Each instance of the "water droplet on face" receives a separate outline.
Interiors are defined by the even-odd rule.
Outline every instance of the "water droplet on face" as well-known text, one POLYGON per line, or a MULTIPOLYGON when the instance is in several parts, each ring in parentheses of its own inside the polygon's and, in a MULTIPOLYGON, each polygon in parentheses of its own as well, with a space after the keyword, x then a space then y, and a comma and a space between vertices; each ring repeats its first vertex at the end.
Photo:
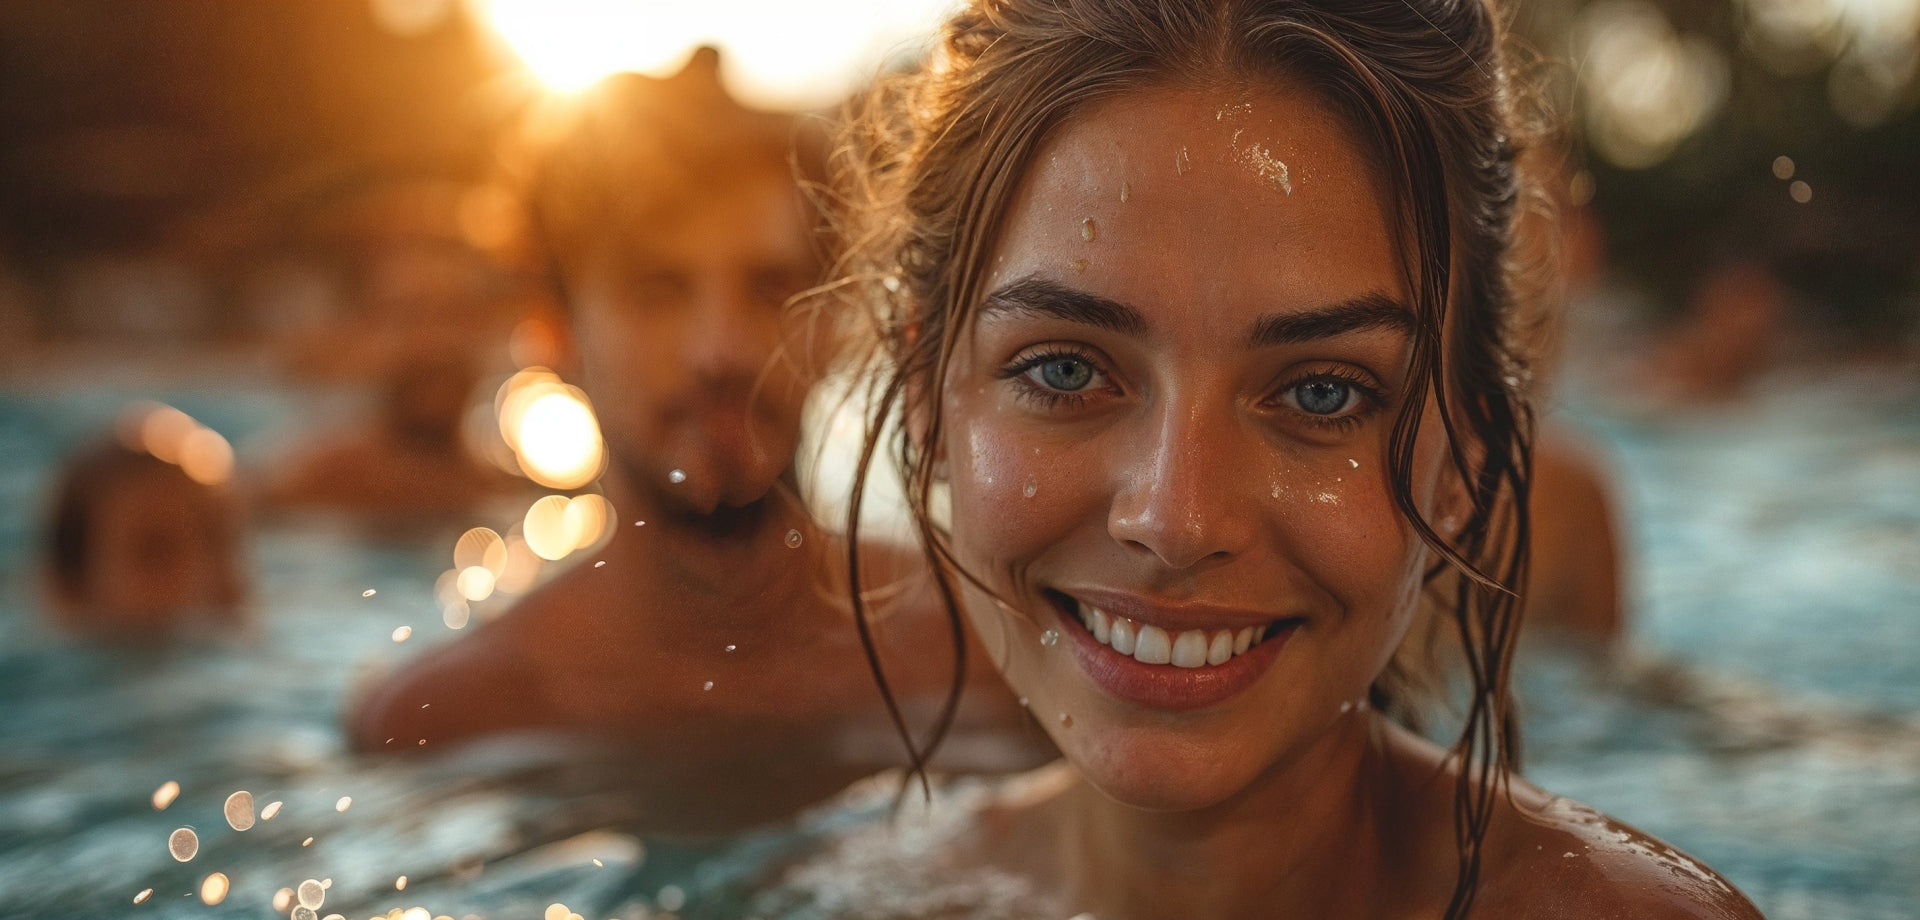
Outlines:
POLYGON ((646 525, 646 521, 642 520, 637 520, 633 523, 635 527, 642 527, 646 525))
POLYGON ((737 645, 733 644, 729 644, 725 646, 725 651, 730 653, 736 651, 737 645))
POLYGON ((606 564, 606 560, 599 560, 594 563, 594 568, 603 568, 606 564))
POLYGON ((168 840, 168 846, 169 852, 176 861, 185 862, 192 860, 198 852, 199 841, 196 833, 192 829, 183 827, 173 831, 168 840))
POLYGON ((312 910, 318 908, 323 905, 325 897, 325 889, 319 880, 310 878, 301 882, 296 889, 296 895, 299 906, 312 910))
POLYGON ((152 896, 153 889, 147 888, 136 894, 133 899, 133 904, 142 904, 152 896))
POLYGON ((702 687, 703 691, 711 691, 714 686, 714 682, 710 680, 704 683, 702 687))
POLYGON ((155 810, 164 810, 172 804, 180 792, 179 783, 169 780, 156 789, 152 796, 152 804, 155 810))
POLYGON ((279 801, 275 801, 267 804, 260 812, 260 820, 265 821, 271 820, 278 815, 282 807, 283 803, 279 801))
POLYGON ((1350 713, 1353 708, 1353 701, 1349 700, 1346 700, 1341 702, 1339 710, 1342 714, 1350 713))
POLYGON ((246 791, 236 791, 228 797, 224 805, 224 815, 230 826, 237 831, 246 831, 255 824, 254 803, 251 793, 246 791))
POLYGON ((1123 203, 1127 202, 1130 197, 1130 185, 1123 181, 1121 186, 1119 200, 1123 203))
POLYGON ((1270 493, 1270 497, 1276 499, 1280 498, 1280 488, 1278 484, 1274 484, 1271 488, 1270 493))
POLYGON ((669 482, 676 484, 684 483, 687 477, 685 471, 678 469, 674 469, 669 472, 668 477, 669 482))
POLYGON ((1188 166, 1189 160, 1189 156, 1187 148, 1183 146, 1178 149, 1175 159, 1176 175, 1183 175, 1188 166))
POLYGON ((1027 498, 1031 498, 1035 496, 1037 492, 1037 486, 1036 482, 1029 480, 1023 487, 1023 496, 1027 498))
POLYGON ((1096 230, 1094 222, 1090 217, 1082 221, 1081 230, 1081 234, 1084 240, 1090 242, 1096 239, 1096 230))
POLYGON ((1022 696, 1018 700, 1019 705, 1023 708, 1027 708, 1030 702, 1027 697, 1022 696))
POLYGON ((1059 714, 1058 719, 1059 723, 1064 727, 1071 727, 1073 723, 1073 718, 1068 714, 1063 712, 1059 714))
POLYGON ((377 593, 377 589, 370 588, 363 591, 360 595, 364 598, 369 598, 375 596, 377 593))
POLYGON ((1040 643, 1045 647, 1052 647, 1056 645, 1059 639, 1059 632, 1053 629, 1045 629, 1040 636, 1040 643))
POLYGON ((1359 468, 1359 464, 1357 460, 1350 457, 1347 461, 1350 467, 1350 468, 1357 469, 1359 468))
POLYGON ((1072 266, 1076 274, 1084 274, 1089 265, 1089 260, 1082 258, 1073 259, 1072 266))
POLYGON ((224 901, 230 889, 230 883, 228 878, 224 873, 216 872, 206 877, 201 885, 200 894, 201 900, 208 905, 217 905, 224 901))
POLYGON ((396 643, 406 642, 411 635, 411 627, 404 625, 396 628, 391 635, 392 641, 396 643))
POLYGON ((804 539, 802 533, 796 529, 790 529, 785 536, 785 544, 790 548, 799 548, 802 544, 804 539))
POLYGON ((335 808, 336 812, 344 812, 348 810, 353 802, 351 796, 343 796, 336 801, 335 808))

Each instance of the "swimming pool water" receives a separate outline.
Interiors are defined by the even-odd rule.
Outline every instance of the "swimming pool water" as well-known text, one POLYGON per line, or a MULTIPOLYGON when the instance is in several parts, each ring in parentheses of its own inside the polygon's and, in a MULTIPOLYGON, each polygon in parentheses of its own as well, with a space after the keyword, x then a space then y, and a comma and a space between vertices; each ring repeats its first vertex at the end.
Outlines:
MULTIPOLYGON (((453 916, 538 917, 554 901, 590 917, 656 915, 677 904, 680 917, 734 916, 740 891, 776 855, 804 846, 808 831, 774 830, 711 842, 675 842, 626 832, 637 817, 617 791, 617 760, 535 744, 502 744, 452 757, 399 763, 346 756, 335 726, 342 700, 364 668, 393 665, 454 634, 440 624, 430 593, 454 532, 377 539, 300 520, 259 532, 251 549, 262 629, 252 641, 137 652, 74 646, 41 628, 30 575, 39 501, 53 463, 138 391, 103 385, 0 395, 0 867, 0 917, 268 917, 274 892, 309 877, 332 879, 323 911, 358 916, 416 905, 453 916), (285 805, 279 816, 238 833, 221 820, 221 802, 237 788, 285 805), (184 865, 167 856, 166 836, 181 825, 197 829, 201 852, 184 865), (232 878, 232 893, 216 908, 200 903, 199 880, 216 870, 232 878), (148 799, 168 779, 181 783, 180 799, 161 812, 148 799), (406 644, 391 641, 397 625, 414 627, 406 644)), ((1920 915, 1920 545, 1920 392, 1840 380, 1779 381, 1755 402, 1709 413, 1637 415, 1588 408, 1571 413, 1608 447, 1622 474, 1640 656, 1614 665, 1535 649, 1521 671, 1532 779, 1664 837, 1724 872, 1776 920, 1873 920, 1920 915)), ((247 447, 247 436, 312 408, 313 398, 272 387, 187 387, 161 394, 247 447)))

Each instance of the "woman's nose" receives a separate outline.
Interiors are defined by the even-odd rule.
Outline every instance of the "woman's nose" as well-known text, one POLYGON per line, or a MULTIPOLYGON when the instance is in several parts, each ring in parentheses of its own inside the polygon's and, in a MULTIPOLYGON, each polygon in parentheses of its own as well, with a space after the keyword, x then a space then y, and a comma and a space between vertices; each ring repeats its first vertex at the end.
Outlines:
POLYGON ((1230 559, 1245 551, 1257 534, 1258 502, 1248 498, 1250 487, 1240 479, 1253 474, 1257 466, 1248 462, 1240 441, 1248 436, 1230 414, 1208 414, 1199 407, 1170 406, 1157 415, 1140 437, 1130 439, 1134 447, 1122 452, 1115 495, 1109 513, 1109 535, 1143 554, 1150 553, 1169 569, 1184 570, 1230 559))

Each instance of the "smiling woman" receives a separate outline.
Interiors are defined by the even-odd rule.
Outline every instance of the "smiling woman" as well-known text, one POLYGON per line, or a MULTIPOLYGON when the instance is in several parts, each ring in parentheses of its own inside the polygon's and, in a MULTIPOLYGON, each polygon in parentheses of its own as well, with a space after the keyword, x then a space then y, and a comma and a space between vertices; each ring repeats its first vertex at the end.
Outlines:
POLYGON ((1102 916, 1755 916, 1718 875, 1638 832, 1518 781, 1506 680, 1525 568, 1530 422, 1524 316, 1512 271, 1522 133, 1494 11, 1478 2, 1319 3, 1242 0, 1178 5, 1132 0, 992 0, 958 13, 926 71, 887 88, 856 125, 844 175, 865 220, 854 227, 875 314, 869 464, 891 429, 924 545, 957 620, 967 622, 1070 763, 1071 775, 1009 807, 952 858, 1024 878, 1054 911, 1102 916), (1449 752, 1408 731, 1430 621, 1452 625, 1473 690, 1462 736, 1449 752))

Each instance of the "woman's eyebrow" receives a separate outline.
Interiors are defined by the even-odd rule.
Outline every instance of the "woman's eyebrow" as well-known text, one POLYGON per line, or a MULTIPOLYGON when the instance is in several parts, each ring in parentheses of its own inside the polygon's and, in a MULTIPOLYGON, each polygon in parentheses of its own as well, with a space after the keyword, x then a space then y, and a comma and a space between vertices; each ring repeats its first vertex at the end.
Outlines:
POLYGON ((1306 310, 1266 316, 1257 321, 1249 335, 1250 344, 1256 348, 1297 343, 1336 336, 1357 331, 1380 328, 1394 330, 1410 336, 1418 327, 1415 315, 1406 305, 1382 293, 1370 292, 1343 301, 1306 310))
POLYGON ((1134 309, 1122 303, 1036 276, 1028 276, 998 289, 987 296, 981 306, 983 319, 997 314, 1016 313, 1043 316, 1092 326, 1131 336, 1141 336, 1148 330, 1146 320, 1134 309))

